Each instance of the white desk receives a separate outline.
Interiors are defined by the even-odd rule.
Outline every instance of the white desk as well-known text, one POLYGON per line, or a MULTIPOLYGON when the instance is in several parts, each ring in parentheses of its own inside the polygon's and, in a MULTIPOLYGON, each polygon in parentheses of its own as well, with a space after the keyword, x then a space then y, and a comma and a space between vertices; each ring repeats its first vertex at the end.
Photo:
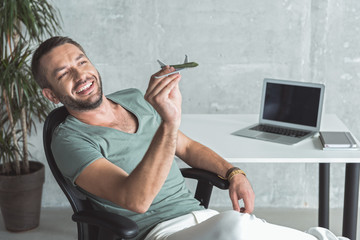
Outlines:
MULTIPOLYGON (((258 121, 258 115, 252 114, 183 114, 180 130, 189 137, 209 147, 226 159, 228 161, 234 163, 244 162, 257 163, 261 162, 276 163, 284 162, 299 163, 320 163, 319 182, 319 226, 329 227, 329 163, 346 163, 346 176, 343 226, 343 235, 355 240, 356 234, 359 181, 360 151, 355 150, 347 151, 342 150, 332 151, 323 151, 321 145, 318 135, 291 146, 231 135, 232 132, 248 126, 258 121)), ((348 131, 347 127, 334 114, 328 115, 324 114, 322 120, 321 126, 321 131, 348 131)))

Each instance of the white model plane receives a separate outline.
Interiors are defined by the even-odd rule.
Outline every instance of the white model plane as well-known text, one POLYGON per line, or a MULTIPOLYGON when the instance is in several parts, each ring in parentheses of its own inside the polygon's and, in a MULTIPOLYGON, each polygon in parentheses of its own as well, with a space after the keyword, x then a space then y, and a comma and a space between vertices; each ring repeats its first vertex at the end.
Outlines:
MULTIPOLYGON (((180 64, 170 65, 170 67, 174 67, 175 69, 175 71, 164 75, 154 77, 157 78, 162 78, 173 74, 178 73, 182 70, 188 68, 193 68, 198 66, 198 63, 194 62, 188 62, 188 57, 189 56, 185 55, 185 59, 183 64, 180 64)), ((163 68, 167 65, 159 60, 157 60, 161 67, 162 68, 163 68)))

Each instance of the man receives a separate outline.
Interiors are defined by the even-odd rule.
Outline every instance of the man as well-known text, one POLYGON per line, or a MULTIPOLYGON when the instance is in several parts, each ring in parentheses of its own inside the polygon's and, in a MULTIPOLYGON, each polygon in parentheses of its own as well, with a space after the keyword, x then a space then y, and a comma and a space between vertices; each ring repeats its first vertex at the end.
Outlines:
POLYGON ((141 231, 137 239, 176 239, 255 239, 262 234, 279 239, 316 239, 312 236, 295 230, 269 224, 250 215, 254 208, 254 194, 251 186, 243 171, 233 166, 210 149, 192 140, 179 131, 181 119, 181 94, 179 88, 180 74, 175 74, 160 78, 154 78, 175 71, 170 67, 165 67, 151 77, 145 97, 137 89, 128 89, 104 96, 100 75, 87 57, 82 47, 70 38, 64 37, 53 37, 41 44, 34 54, 32 62, 32 70, 36 80, 43 90, 44 96, 54 103, 63 103, 71 115, 66 120, 54 133, 52 147, 55 158, 63 175, 87 194, 96 207, 126 216, 138 223, 141 231), (228 179, 230 183, 229 194, 234 211, 219 214, 212 210, 204 210, 186 188, 180 172, 174 161, 175 155, 192 167, 208 170, 228 179), (240 207, 239 200, 243 200, 244 206, 240 207))

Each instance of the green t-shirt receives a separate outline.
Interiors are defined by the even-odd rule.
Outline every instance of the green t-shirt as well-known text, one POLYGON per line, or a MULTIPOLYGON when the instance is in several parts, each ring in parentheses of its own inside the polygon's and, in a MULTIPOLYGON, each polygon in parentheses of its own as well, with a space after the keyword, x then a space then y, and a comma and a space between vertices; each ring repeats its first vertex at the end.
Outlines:
MULTIPOLYGON (((52 150, 57 164, 63 175, 67 178, 75 185, 75 181, 84 168, 96 160, 101 158, 105 158, 125 171, 130 174, 143 158, 161 121, 161 118, 151 105, 145 100, 141 92, 136 89, 127 89, 108 95, 107 98, 120 105, 135 115, 138 121, 138 128, 136 133, 132 134, 127 133, 111 128, 89 125, 82 122, 70 115, 54 132, 52 144, 52 150)), ((186 188, 184 179, 175 161, 173 161, 172 167, 166 180, 160 191, 154 200, 151 206, 146 213, 141 214, 130 211, 102 198, 93 195, 80 188, 80 190, 86 194, 96 208, 126 216, 134 221, 139 225, 140 233, 136 239, 141 239, 145 237, 148 232, 153 227, 160 222, 186 214, 192 211, 203 209, 197 200, 193 198, 192 193, 186 188)))

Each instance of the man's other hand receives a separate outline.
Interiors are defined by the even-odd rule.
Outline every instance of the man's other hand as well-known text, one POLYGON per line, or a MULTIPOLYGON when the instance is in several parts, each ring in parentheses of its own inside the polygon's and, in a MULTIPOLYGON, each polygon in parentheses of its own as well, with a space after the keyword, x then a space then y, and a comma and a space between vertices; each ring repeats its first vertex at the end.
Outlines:
POLYGON ((231 201, 232 201, 233 209, 240 212, 245 213, 252 213, 254 209, 254 205, 255 195, 252 188, 250 183, 247 178, 247 177, 242 174, 237 174, 231 179, 229 189, 229 193, 231 201), (239 202, 242 199, 244 203, 244 207, 240 207, 239 202))

